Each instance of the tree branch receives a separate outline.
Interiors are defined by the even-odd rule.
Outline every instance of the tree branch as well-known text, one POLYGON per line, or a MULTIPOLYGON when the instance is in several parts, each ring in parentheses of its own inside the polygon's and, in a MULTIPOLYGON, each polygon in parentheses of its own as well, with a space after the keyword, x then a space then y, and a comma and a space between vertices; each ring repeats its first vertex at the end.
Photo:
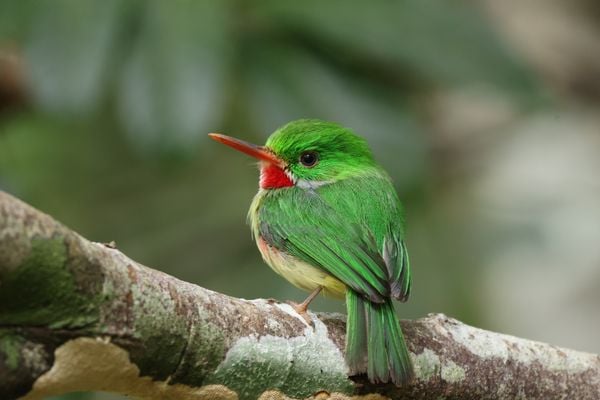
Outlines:
POLYGON ((362 376, 347 378, 344 361, 345 317, 337 314, 312 314, 315 328, 310 327, 287 305, 269 301, 236 299, 178 280, 165 274, 140 265, 109 245, 90 242, 47 216, 5 193, 0 192, 0 399, 14 399, 22 396, 29 400, 74 391, 111 391, 145 399, 263 399, 306 398, 342 398, 362 394, 373 394, 367 398, 454 399, 551 399, 555 398, 588 399, 597 398, 600 391, 600 358, 596 355, 578 352, 474 328, 440 314, 402 323, 418 376, 412 385, 401 387, 371 384, 362 376))

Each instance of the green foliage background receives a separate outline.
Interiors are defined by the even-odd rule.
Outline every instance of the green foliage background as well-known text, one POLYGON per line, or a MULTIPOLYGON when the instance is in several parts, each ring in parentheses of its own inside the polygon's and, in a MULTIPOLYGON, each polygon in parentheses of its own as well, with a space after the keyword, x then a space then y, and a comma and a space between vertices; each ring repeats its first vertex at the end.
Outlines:
MULTIPOLYGON (((339 121, 365 136, 396 184, 407 211, 409 249, 414 270, 414 294, 408 304, 398 307, 401 317, 416 318, 430 312, 443 312, 475 325, 548 340, 559 338, 497 321, 490 311, 502 306, 497 297, 488 298, 484 284, 503 262, 489 263, 512 242, 527 247, 539 242, 539 231, 518 223, 504 225, 521 214, 492 208, 472 191, 500 156, 495 150, 519 139, 516 127, 539 116, 556 115, 595 106, 595 98, 563 90, 503 29, 503 22, 484 2, 416 0, 391 1, 233 1, 4 0, 0 2, 0 53, 4 67, 16 67, 23 78, 24 101, 0 109, 0 187, 27 201, 94 241, 116 241, 118 248, 140 262, 211 289, 245 298, 268 297, 299 300, 303 295, 269 270, 262 262, 243 220, 257 185, 257 172, 251 161, 209 141, 205 133, 217 131, 260 143, 280 125, 295 118, 310 117, 339 121)), ((315 307, 322 310, 344 310, 340 303, 320 299, 315 307)), ((512 282, 508 277, 504 294, 510 298, 512 282)), ((544 145, 545 139, 540 139, 528 148, 544 145)), ((83 394, 63 398, 91 398, 83 394)), ((559 344, 576 346, 567 339, 559 344)))

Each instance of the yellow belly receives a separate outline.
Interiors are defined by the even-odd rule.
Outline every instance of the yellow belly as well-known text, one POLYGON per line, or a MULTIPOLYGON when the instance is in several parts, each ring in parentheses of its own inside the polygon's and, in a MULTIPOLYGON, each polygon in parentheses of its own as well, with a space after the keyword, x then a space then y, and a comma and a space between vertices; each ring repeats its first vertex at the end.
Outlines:
POLYGON ((264 260, 273 270, 298 288, 311 292, 319 286, 323 288, 323 295, 336 298, 345 298, 346 285, 336 278, 326 272, 295 257, 284 253, 269 245, 260 237, 258 216, 258 212, 264 195, 267 193, 261 188, 254 198, 249 211, 248 216, 254 238, 264 260))
POLYGON ((319 286, 323 288, 323 295, 336 298, 344 298, 346 287, 341 281, 324 271, 305 262, 297 258, 284 253, 267 244, 260 236, 257 236, 256 241, 263 258, 268 265, 276 272, 298 288, 308 291, 313 291, 319 286))

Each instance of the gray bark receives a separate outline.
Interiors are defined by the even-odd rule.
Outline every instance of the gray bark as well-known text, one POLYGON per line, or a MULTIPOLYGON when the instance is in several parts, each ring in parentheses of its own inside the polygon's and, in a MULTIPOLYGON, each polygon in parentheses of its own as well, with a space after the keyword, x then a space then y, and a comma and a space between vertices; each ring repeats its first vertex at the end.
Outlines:
POLYGON ((475 328, 440 314, 402 323, 416 371, 416 381, 404 387, 369 383, 364 376, 348 377, 343 355, 345 335, 345 316, 336 314, 312 314, 314 327, 308 326, 288 305, 266 300, 246 300, 234 298, 202 288, 141 265, 109 245, 91 242, 42 213, 5 193, 0 192, 0 399, 38 399, 71 391, 111 391, 145 399, 229 399, 342 398, 370 394, 365 398, 420 399, 598 399, 600 391, 600 357, 475 328))

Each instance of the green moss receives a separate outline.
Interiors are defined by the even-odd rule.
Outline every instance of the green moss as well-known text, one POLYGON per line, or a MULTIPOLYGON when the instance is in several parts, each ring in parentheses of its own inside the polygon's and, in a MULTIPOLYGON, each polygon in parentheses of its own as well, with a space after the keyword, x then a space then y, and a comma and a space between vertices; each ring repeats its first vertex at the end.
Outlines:
POLYGON ((51 239, 32 239, 30 254, 21 265, 5 275, 1 284, 0 297, 0 324, 7 325, 42 325, 58 328, 77 328, 89 325, 98 319, 98 307, 99 297, 97 293, 87 293, 78 287, 73 273, 69 268, 67 252, 67 248, 63 238, 58 237, 51 239))
POLYGON ((226 352, 224 335, 222 330, 207 318, 202 318, 200 322, 194 325, 190 331, 189 341, 187 345, 186 350, 175 373, 171 376, 170 383, 180 383, 193 386, 203 384, 206 378, 211 372, 215 370, 223 359, 226 352))
POLYGON ((157 380, 166 380, 177 368, 187 344, 188 327, 186 319, 177 312, 177 303, 162 291, 155 291, 152 286, 139 285, 131 281, 130 286, 134 313, 134 333, 139 342, 143 343, 143 347, 130 349, 131 360, 139 367, 141 374, 151 376, 157 380), (158 364, 156 360, 162 360, 158 364))
POLYGON ((10 370, 14 370, 18 368, 21 357, 21 350, 22 346, 25 341, 22 337, 13 333, 0 331, 0 358, 4 358, 5 364, 10 370))
POLYGON ((142 349, 130 351, 130 355, 131 361, 135 363, 140 370, 141 375, 151 376, 153 379, 161 381, 167 380, 171 374, 175 371, 179 363, 186 344, 185 336, 176 330, 169 332, 161 330, 153 335, 138 335, 144 344, 142 349), (160 359, 160 363, 155 361, 160 359))

